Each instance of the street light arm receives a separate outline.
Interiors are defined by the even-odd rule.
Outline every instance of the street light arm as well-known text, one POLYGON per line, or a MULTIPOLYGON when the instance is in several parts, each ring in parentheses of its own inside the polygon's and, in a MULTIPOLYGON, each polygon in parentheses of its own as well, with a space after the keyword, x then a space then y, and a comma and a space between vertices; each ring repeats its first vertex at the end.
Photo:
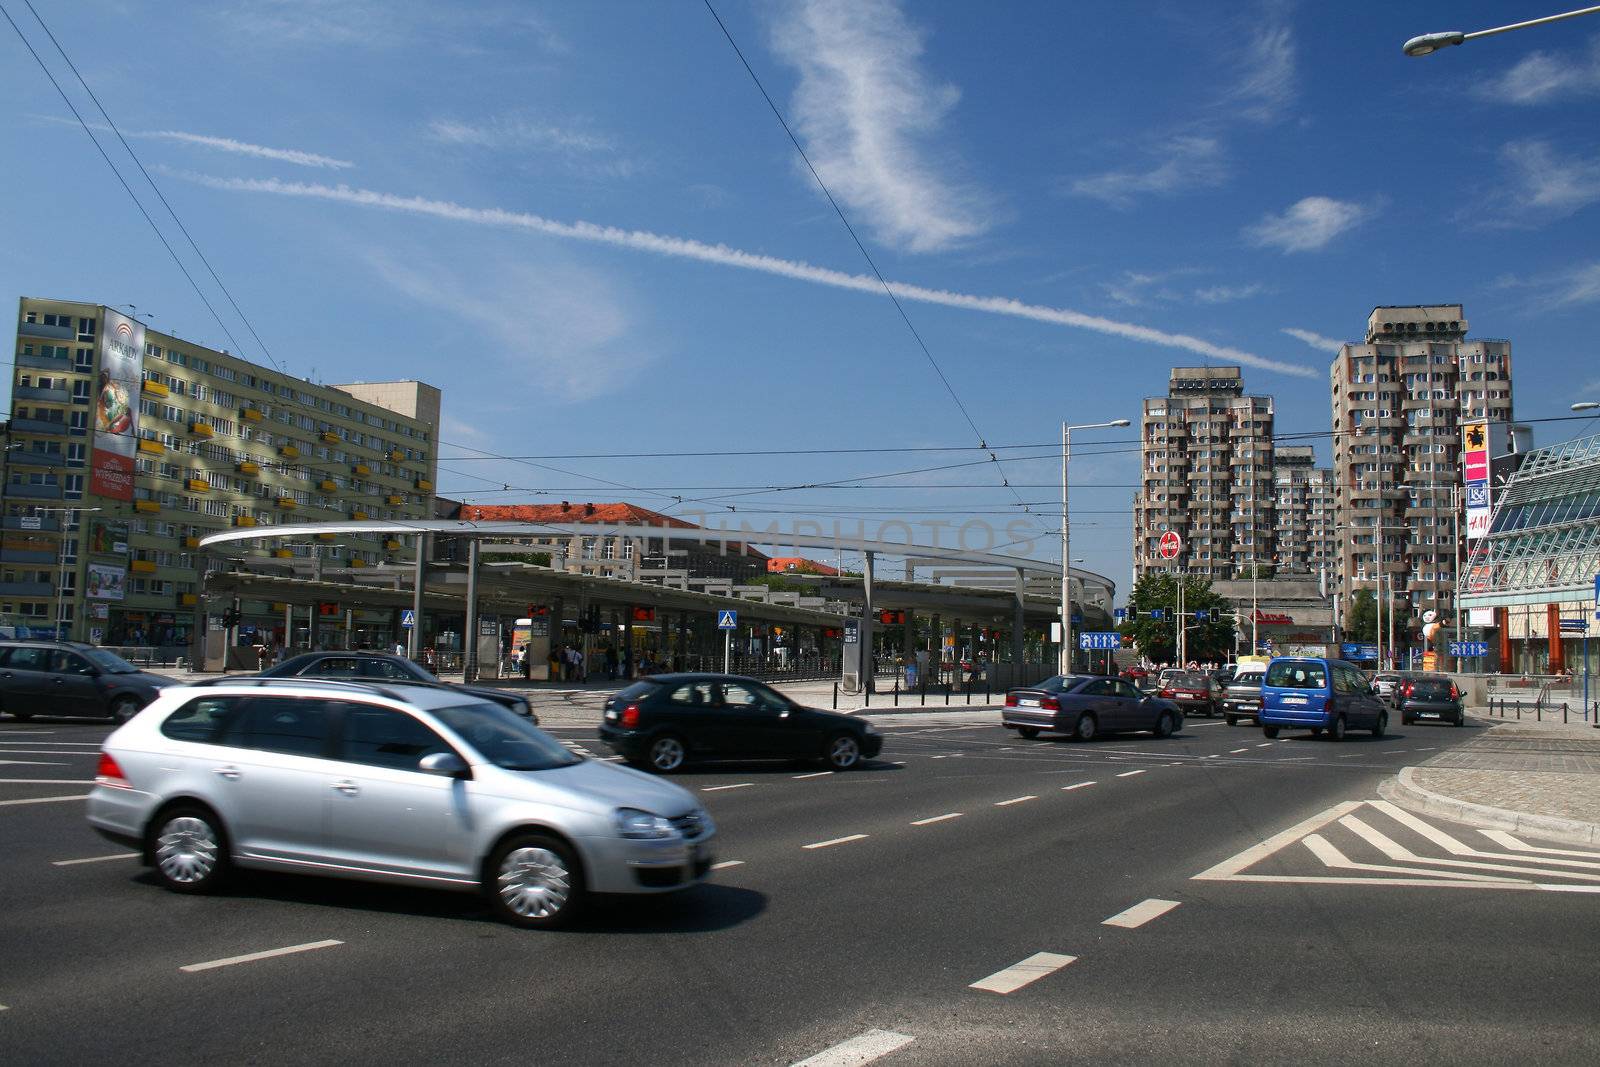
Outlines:
POLYGON ((1447 31, 1421 35, 1404 42, 1403 51, 1407 56, 1421 56, 1430 54, 1442 48, 1460 45, 1467 41, 1508 32, 1552 23, 1590 14, 1600 13, 1600 4, 1567 12, 1473 32, 1447 31))

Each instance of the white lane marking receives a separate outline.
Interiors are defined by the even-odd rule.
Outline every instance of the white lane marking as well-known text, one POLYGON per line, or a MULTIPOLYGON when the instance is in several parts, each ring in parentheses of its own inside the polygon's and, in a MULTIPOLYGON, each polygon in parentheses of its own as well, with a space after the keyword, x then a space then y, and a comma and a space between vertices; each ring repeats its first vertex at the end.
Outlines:
MULTIPOLYGON (((1483 851, 1474 849, 1385 801, 1371 801, 1372 806, 1412 829, 1445 849, 1453 855, 1473 857, 1477 859, 1508 860, 1518 863, 1542 863, 1565 867, 1600 869, 1600 855, 1591 855, 1587 861, 1549 858, 1483 851)), ((1546 875, 1558 873, 1585 880, 1600 880, 1600 876, 1594 876, 1565 871, 1559 872, 1545 870, 1546 875)), ((1518 869, 1479 864, 1494 869, 1518 869)), ((1430 860, 1426 862, 1442 863, 1447 861, 1430 860)))
POLYGON ((1248 746, 1240 748, 1231 750, 1230 754, 1234 754, 1243 753, 1249 751, 1248 746))
POLYGON ((1268 742, 1264 742, 1256 745, 1257 748, 1269 747, 1275 743, 1270 741, 1268 742))
POLYGON ((994 806, 1008 806, 1039 798, 1035 795, 1025 795, 999 802, 996 802, 994 806))
POLYGON ((1096 785, 1096 781, 1091 780, 1063 787, 1062 788, 1063 791, 1070 791, 1096 785))
POLYGON ((1435 746, 1430 746, 1428 747, 1422 747, 1415 750, 1421 752, 1426 751, 1433 751, 1437 750, 1435 746))
POLYGON ((1228 725, 1224 722, 1207 722, 1201 723, 1185 722, 1186 727, 1196 727, 1219 726, 1228 725))
POLYGON ((342 941, 331 939, 252 953, 180 967, 180 972, 193 973, 228 966, 341 945, 342 941))
POLYGON ((136 852, 121 852, 121 853, 57 861, 52 861, 53 866, 61 867, 116 860, 137 858, 140 854, 136 852))
POLYGON ((801 847, 810 850, 823 848, 864 839, 870 835, 862 834, 854 834, 838 838, 826 840, 805 845, 801 847))
POLYGON ((1039 952, 1009 967, 971 984, 969 988, 992 992, 1003 995, 1011 993, 1055 972, 1075 961, 1075 956, 1046 952, 1039 952))
MULTIPOLYGON (((98 751, 77 752, 54 750, 22 749, 5 749, 0 752, 7 756, 18 755, 60 755, 89 757, 98 755, 98 751)), ((15 764, 21 763, 37 765, 46 765, 65 766, 65 763, 41 763, 37 761, 20 761, 7 759, 0 762, 15 764)))
POLYGON ((913 821, 909 825, 918 826, 923 826, 962 817, 963 813, 957 812, 954 812, 913 821))
POLYGON ((74 795, 6 800, 0 802, 0 806, 13 806, 84 800, 89 798, 88 794, 74 795))
POLYGON ((1144 769, 1139 769, 1126 772, 1117 773, 1116 777, 1123 778, 1146 773, 1144 769))
POLYGON ((1114 926, 1131 929, 1137 928, 1169 912, 1179 906, 1180 902, 1155 898, 1150 898, 1123 911, 1103 921, 1102 925, 1114 926))
POLYGON ((728 860, 713 864, 710 869, 715 870, 725 869, 743 865, 746 861, 734 860, 728 860))
POLYGON ((913 1037, 891 1031, 872 1029, 796 1063, 792 1067, 854 1067, 874 1061, 912 1042, 913 1037))
POLYGON ((908 762, 904 761, 892 761, 892 765, 897 766, 906 766, 908 762))
POLYGON ((1212 754, 1204 757, 1206 759, 1217 759, 1221 758, 1219 754, 1212 754))
POLYGON ((741 788, 750 787, 755 784, 751 782, 740 783, 708 787, 704 787, 702 791, 707 792, 723 791, 741 788))
POLYGON ((1313 760, 1317 757, 1309 756, 1305 756, 1303 757, 1286 757, 1278 759, 1274 762, 1284 762, 1307 761, 1313 760))
POLYGON ((52 734, 56 731, 16 730, 6 730, 0 731, 0 735, 11 736, 38 736, 52 734))
POLYGON ((1415 881, 1422 881, 1430 877, 1475 886, 1487 884, 1498 886, 1509 884, 1529 884, 1526 880, 1501 878, 1485 875, 1478 875, 1377 864, 1360 863, 1351 860, 1318 833, 1307 834, 1302 843, 1325 865, 1330 868, 1404 875, 1415 881))
POLYGON ((94 784, 95 779, 0 779, 0 784, 75 784, 79 785, 88 784, 94 784))
POLYGON ((1307 834, 1360 807, 1361 801, 1348 801, 1334 806, 1279 833, 1196 875, 1193 880, 1222 880, 1239 876, 1241 871, 1307 834))
POLYGON ((1588 859, 1600 859, 1600 853, 1596 852, 1531 846, 1508 833, 1500 830, 1480 830, 1479 832, 1504 847, 1514 851, 1547 855, 1581 857, 1588 859))
POLYGON ((822 776, 832 775, 834 772, 830 770, 800 774, 792 776, 793 780, 807 779, 822 776))
POLYGON ((1365 755, 1365 753, 1349 753, 1345 754, 1341 754, 1336 758, 1356 758, 1365 755))
POLYGON ((1557 884, 1541 884, 1534 885, 1534 888, 1543 891, 1585 893, 1600 893, 1600 886, 1588 886, 1557 884))

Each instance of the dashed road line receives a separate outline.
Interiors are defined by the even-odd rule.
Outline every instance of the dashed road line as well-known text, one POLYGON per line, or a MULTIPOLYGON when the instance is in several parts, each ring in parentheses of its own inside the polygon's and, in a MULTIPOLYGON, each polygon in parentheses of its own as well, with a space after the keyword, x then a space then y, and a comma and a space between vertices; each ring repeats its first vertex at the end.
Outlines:
POLYGON ((792 1067, 854 1067, 874 1061, 905 1046, 915 1040, 911 1036, 881 1029, 872 1029, 795 1063, 792 1067))
POLYGON ((936 816, 913 821, 909 825, 918 826, 929 825, 962 817, 963 813, 956 812, 936 816))
POLYGON ((1243 753, 1249 751, 1248 747, 1243 747, 1237 749, 1231 750, 1230 754, 1236 754, 1243 753))
POLYGON ((1008 806, 1017 804, 1035 799, 1038 799, 1037 795, 1026 795, 995 803, 994 806, 1008 806))
POLYGON ((804 845, 804 849, 811 850, 824 848, 865 839, 870 835, 864 834, 854 834, 804 845))
POLYGON ((1062 787, 1062 791, 1070 791, 1096 785, 1096 781, 1091 780, 1062 787))
POLYGON ((72 795, 6 800, 0 801, 0 806, 14 806, 85 800, 89 799, 89 793, 80 795, 72 795))
POLYGON ((831 775, 835 772, 828 770, 825 771, 821 771, 805 773, 791 776, 793 780, 798 780, 831 775))
POLYGON ((711 866, 710 870, 717 870, 726 869, 739 866, 744 865, 745 861, 739 860, 727 860, 715 863, 711 866))
POLYGON ((341 945, 342 941, 331 939, 247 954, 179 967, 180 972, 194 973, 239 964, 305 952, 323 948, 341 945))
POLYGON ((1117 773, 1116 777, 1120 778, 1124 778, 1146 773, 1145 769, 1139 769, 1126 772, 1117 773))
POLYGON ((52 861, 53 866, 62 867, 116 860, 137 858, 140 854, 136 852, 121 852, 113 854, 57 861, 52 861))
POLYGON ((969 988, 1007 995, 1063 968, 1076 960, 1075 956, 1046 952, 1039 952, 1009 967, 971 984, 969 988))
POLYGON ((1150 898, 1102 921, 1102 925, 1132 929, 1137 928, 1171 911, 1180 905, 1180 902, 1155 898, 1150 898))
POLYGON ((94 779, 25 779, 21 778, 9 779, 0 779, 0 784, 49 784, 53 785, 70 784, 79 785, 94 784, 94 779))
POLYGON ((1270 741, 1257 744, 1256 747, 1259 748, 1270 747, 1275 743, 1270 741))
POLYGON ((740 783, 714 786, 710 787, 703 787, 702 791, 709 792, 723 791, 754 786, 753 782, 740 783))

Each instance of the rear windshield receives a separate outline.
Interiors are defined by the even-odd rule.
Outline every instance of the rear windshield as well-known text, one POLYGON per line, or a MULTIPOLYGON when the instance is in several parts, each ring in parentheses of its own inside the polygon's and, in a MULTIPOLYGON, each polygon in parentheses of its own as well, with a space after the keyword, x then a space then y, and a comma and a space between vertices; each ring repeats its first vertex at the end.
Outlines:
POLYGON ((1327 689, 1327 675, 1325 665, 1321 663, 1301 661, 1284 661, 1271 664, 1265 673, 1264 686, 1297 689, 1327 689))
POLYGON ((1208 688, 1212 680, 1210 676, 1202 673, 1185 673, 1175 676, 1168 684, 1173 687, 1192 688, 1208 688))
POLYGON ((1412 683, 1412 695, 1425 698, 1449 698, 1452 683, 1442 680, 1427 679, 1429 680, 1419 680, 1412 683))
POLYGON ((620 699, 630 701, 639 699, 652 693, 658 689, 661 683, 650 680, 638 680, 619 691, 616 695, 620 699))
POLYGON ((1247 672, 1236 675, 1232 680, 1231 685, 1238 686, 1258 686, 1262 684, 1263 672, 1247 672))

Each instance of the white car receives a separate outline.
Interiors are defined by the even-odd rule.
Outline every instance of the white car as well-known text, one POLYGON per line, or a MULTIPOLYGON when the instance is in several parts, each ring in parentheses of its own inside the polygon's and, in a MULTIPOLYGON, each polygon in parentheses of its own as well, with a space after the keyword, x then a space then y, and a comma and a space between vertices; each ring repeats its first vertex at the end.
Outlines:
POLYGON ((689 791, 648 774, 579 756, 514 712, 451 690, 347 682, 252 678, 172 688, 106 739, 88 806, 88 820, 101 835, 140 851, 169 889, 190 894, 215 891, 234 868, 256 868, 482 892, 501 919, 528 927, 557 926, 572 917, 589 893, 655 893, 685 888, 705 878, 713 861, 714 824, 689 791))

